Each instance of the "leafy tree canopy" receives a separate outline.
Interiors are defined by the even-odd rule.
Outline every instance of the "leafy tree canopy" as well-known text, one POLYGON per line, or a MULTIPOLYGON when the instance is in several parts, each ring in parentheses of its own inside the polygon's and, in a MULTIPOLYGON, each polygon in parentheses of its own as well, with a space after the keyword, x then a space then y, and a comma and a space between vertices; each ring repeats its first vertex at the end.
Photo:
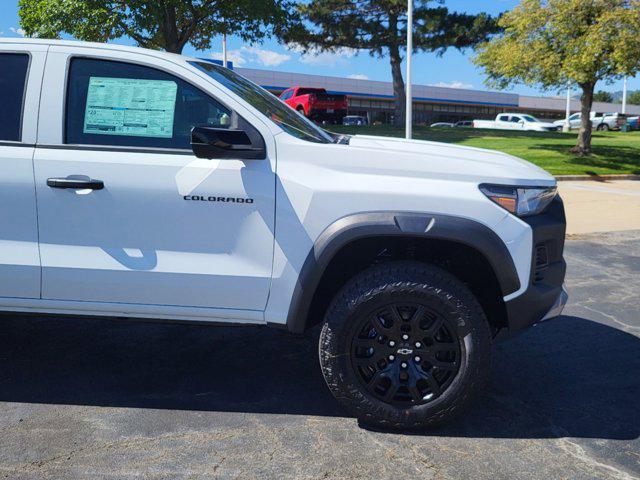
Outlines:
MULTIPOLYGON (((396 123, 402 123, 404 119, 405 91, 401 68, 402 56, 406 49, 407 21, 407 0, 313 0, 298 7, 302 21, 290 24, 283 37, 286 42, 292 42, 301 46, 303 50, 314 52, 347 47, 366 51, 373 56, 381 57, 388 56, 390 60, 396 101, 396 123)), ((461 49, 475 45, 497 30, 496 20, 487 14, 473 15, 451 12, 443 5, 443 0, 414 0, 414 51, 430 51, 442 54, 450 47, 461 49)))
POLYGON ((605 91, 601 90, 593 94, 593 101, 597 102, 612 103, 614 102, 614 97, 612 93, 605 91))
POLYGON ((81 40, 102 42, 128 36, 145 48, 161 49, 179 54, 188 42, 199 50, 210 48, 212 37, 222 34, 235 34, 247 41, 256 41, 271 33, 277 32, 290 18, 293 4, 288 0, 262 0, 258 2, 251 0, 154 0, 150 1, 134 0, 19 0, 20 24, 28 36, 50 38, 59 38, 61 34, 67 34, 81 40))
POLYGON ((560 89, 570 83, 579 85, 582 90, 582 125, 575 153, 588 154, 591 148, 591 124, 589 117, 596 83, 602 80, 610 82, 627 75, 632 75, 640 70, 640 0, 523 0, 520 6, 502 16, 499 22, 505 33, 479 46, 475 62, 486 71, 489 85, 500 88, 522 83, 547 89, 560 89))
POLYGON ((640 90, 636 90, 636 91, 629 92, 627 100, 627 103, 635 105, 640 105, 640 90))

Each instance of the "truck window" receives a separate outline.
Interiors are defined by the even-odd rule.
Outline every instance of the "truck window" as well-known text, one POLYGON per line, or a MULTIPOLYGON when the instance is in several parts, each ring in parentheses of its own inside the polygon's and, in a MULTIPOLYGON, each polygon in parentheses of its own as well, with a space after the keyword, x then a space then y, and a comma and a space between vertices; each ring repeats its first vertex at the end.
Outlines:
POLYGON ((21 141, 22 112, 23 108, 25 88, 29 62, 29 57, 27 54, 5 53, 0 53, 0 106, 0 140, 3 141, 21 141))
POLYGON ((291 135, 307 141, 319 143, 331 143, 335 140, 331 135, 304 117, 300 115, 274 95, 245 78, 230 70, 209 62, 188 62, 251 105, 267 118, 291 135))
POLYGON ((510 117, 506 115, 503 115, 498 117, 498 120, 504 122, 509 122, 509 119, 510 117))
POLYGON ((227 129, 231 124, 231 111, 192 85, 168 73, 148 67, 128 63, 82 58, 76 58, 71 62, 67 89, 65 131, 65 143, 179 149, 190 149, 190 133, 193 126, 210 126, 227 129))
POLYGON ((323 89, 302 88, 300 88, 297 93, 297 96, 300 96, 310 94, 322 94, 327 92, 323 89))

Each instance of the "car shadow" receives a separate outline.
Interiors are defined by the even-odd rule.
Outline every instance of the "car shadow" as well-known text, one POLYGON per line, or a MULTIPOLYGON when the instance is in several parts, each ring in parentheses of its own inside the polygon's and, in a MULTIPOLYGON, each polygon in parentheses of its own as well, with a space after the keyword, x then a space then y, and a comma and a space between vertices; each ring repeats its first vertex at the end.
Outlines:
MULTIPOLYGON (((59 318, 6 315, 0 319, 0 402, 13 402, 142 408, 326 416, 346 416, 326 388, 318 366, 316 336, 294 337, 283 331, 257 327, 218 327, 146 323, 120 319, 59 318)), ((636 407, 640 392, 640 338, 616 329, 578 317, 563 317, 541 325, 510 341, 496 345, 490 385, 465 416, 444 427, 423 432, 428 435, 506 438, 539 438, 580 437, 611 439, 634 439, 640 436, 640 410, 636 407)))

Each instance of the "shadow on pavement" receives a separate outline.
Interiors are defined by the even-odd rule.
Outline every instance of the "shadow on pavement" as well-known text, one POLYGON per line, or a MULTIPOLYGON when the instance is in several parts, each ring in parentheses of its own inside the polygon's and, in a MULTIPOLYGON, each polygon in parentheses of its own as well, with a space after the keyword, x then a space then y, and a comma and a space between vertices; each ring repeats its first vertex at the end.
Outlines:
MULTIPOLYGON (((5 316, 0 319, 0 401, 164 409, 264 413, 325 416, 345 416, 344 412, 327 390, 319 370, 315 338, 293 337, 282 331, 253 327, 215 327, 187 325, 159 325, 122 320, 68 319, 5 316)), ((425 434, 468 437, 535 438, 578 437, 613 439, 634 439, 640 436, 640 339, 628 333, 578 317, 562 317, 531 330, 513 340, 496 346, 491 382, 487 391, 465 416, 450 425, 425 434)))

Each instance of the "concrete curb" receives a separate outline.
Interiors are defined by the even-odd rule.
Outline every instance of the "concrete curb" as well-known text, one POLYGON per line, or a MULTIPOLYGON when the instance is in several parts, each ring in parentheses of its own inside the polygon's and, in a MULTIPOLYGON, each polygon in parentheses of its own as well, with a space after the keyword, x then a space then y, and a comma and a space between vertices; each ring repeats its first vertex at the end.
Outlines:
POLYGON ((557 181, 597 181, 604 182, 610 180, 640 180, 640 175, 634 174, 606 174, 602 175, 561 175, 555 176, 557 181))

